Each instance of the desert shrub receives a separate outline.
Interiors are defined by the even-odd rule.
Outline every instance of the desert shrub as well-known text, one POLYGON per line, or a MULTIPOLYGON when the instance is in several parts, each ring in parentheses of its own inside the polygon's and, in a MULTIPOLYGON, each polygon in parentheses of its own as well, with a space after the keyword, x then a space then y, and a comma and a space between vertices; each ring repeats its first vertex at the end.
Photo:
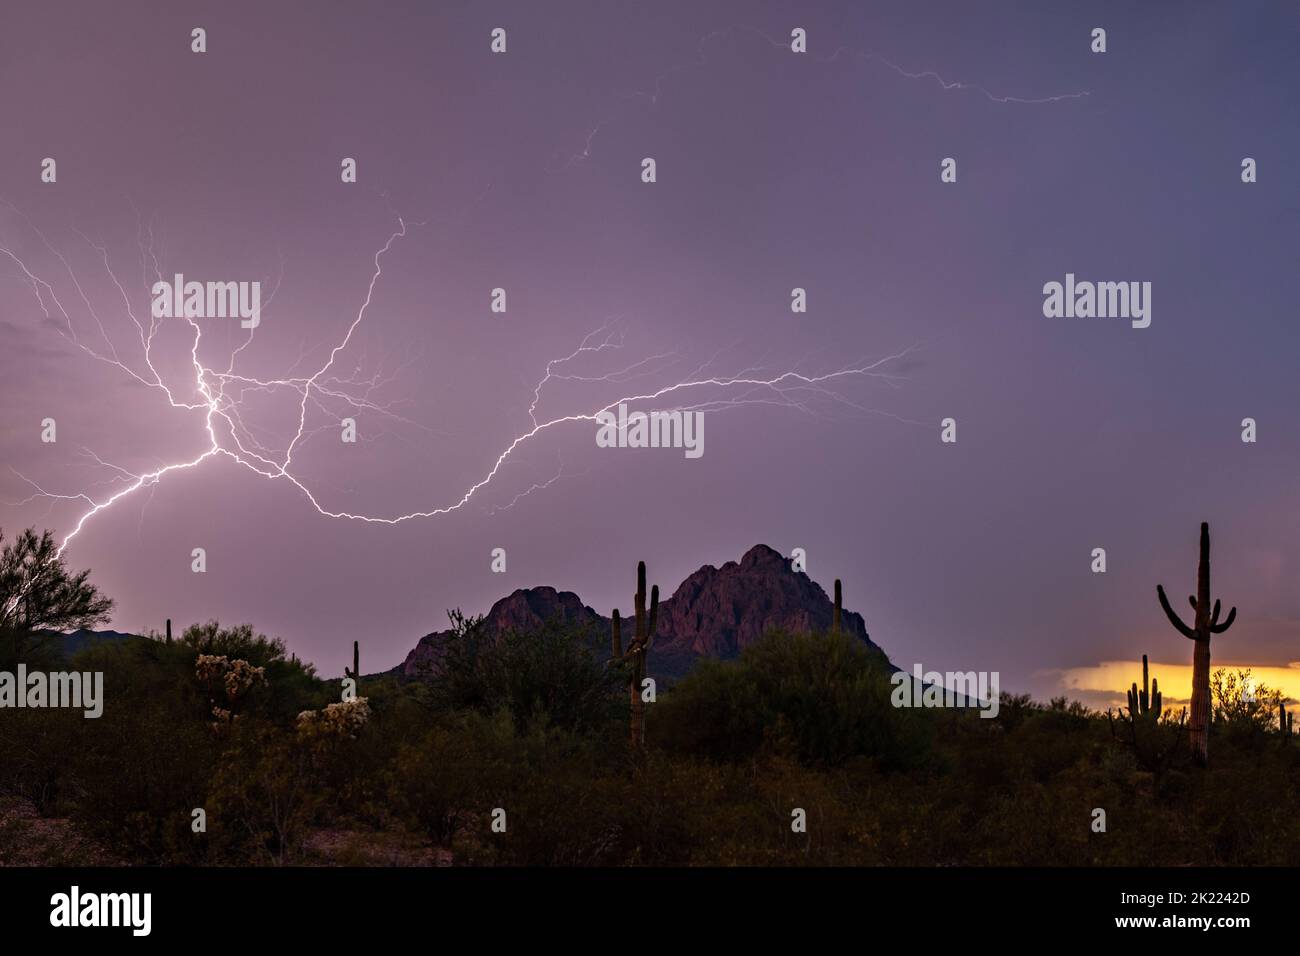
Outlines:
MULTIPOLYGON (((621 862, 618 853, 619 817, 626 784, 621 774, 601 764, 590 738, 536 722, 510 739, 501 738, 497 759, 505 758, 508 773, 490 776, 481 790, 483 803, 471 826, 463 828, 452 846, 456 855, 469 865, 573 866, 608 865, 621 862), (498 807, 507 812, 507 832, 492 832, 490 813, 498 807)), ((499 725, 503 732, 514 732, 513 721, 499 725)))
POLYGON ((1017 729, 1025 720, 1044 709, 1043 705, 1033 700, 1029 694, 1015 695, 1004 691, 999 694, 999 707, 997 715, 994 719, 1004 730, 1011 732, 1017 729))
POLYGON ((1262 683, 1257 684, 1252 680, 1250 669, 1231 671, 1219 667, 1211 675, 1212 730, 1230 746, 1257 748, 1266 740, 1274 723, 1282 694, 1262 683))
POLYGON ((441 716, 436 724, 420 741, 401 746, 388 775, 394 806, 400 809, 409 827, 423 833, 440 846, 452 847, 459 861, 474 864, 524 865, 581 865, 617 862, 618 812, 624 787, 619 767, 608 762, 609 749, 600 738, 534 720, 521 730, 508 709, 492 714, 471 711, 441 716), (499 807, 506 811, 507 832, 492 831, 492 812, 499 807))
POLYGON ((264 667, 275 661, 286 659, 286 649, 282 640, 255 633, 251 625, 243 624, 223 629, 217 620, 211 620, 202 624, 195 624, 186 628, 178 642, 182 646, 192 648, 196 653, 245 660, 254 666, 264 667))
MULTIPOLYGON (((379 677, 364 680, 364 703, 340 703, 338 681, 325 682, 252 628, 202 625, 179 639, 100 642, 74 657, 71 667, 105 673, 104 716, 90 721, 71 709, 0 711, 0 792, 19 795, 127 862, 148 864, 287 864, 311 861, 322 828, 363 847, 372 836, 435 844, 462 865, 1287 865, 1300 855, 1300 744, 1273 731, 1278 697, 1265 687, 1243 695, 1244 674, 1216 673, 1214 739, 1207 769, 1148 759, 1113 740, 1107 718, 1058 698, 1047 705, 1005 694, 996 720, 968 711, 895 709, 885 662, 855 639, 833 635, 769 635, 731 662, 706 661, 648 710, 649 750, 634 757, 627 748, 625 679, 595 634, 553 622, 533 633, 487 638, 466 623, 448 647, 444 672, 430 683, 379 677), (229 721, 211 715, 213 686, 195 673, 200 654, 263 668, 265 680, 248 682, 229 721), (1093 832, 1092 809, 1107 810, 1107 833, 1093 832), (207 810, 207 833, 193 833, 191 812, 207 810), (490 828, 495 808, 507 811, 506 832, 490 828), (790 829, 796 807, 807 814, 806 832, 790 829)), ((29 860, 41 829, 27 816, 0 826, 0 854, 29 860)), ((1185 726, 1144 727, 1142 742, 1187 747, 1185 726)), ((68 862, 66 847, 34 848, 44 863, 68 862)))
MULTIPOLYGON (((30 798, 42 814, 69 814, 91 836, 132 861, 146 863, 197 863, 209 859, 209 840, 191 830, 192 809, 206 807, 209 785, 221 760, 225 739, 214 731, 209 688, 195 676, 199 647, 192 642, 133 639, 95 643, 60 666, 83 672, 104 673, 102 716, 87 720, 80 711, 55 709, 13 712, 17 720, 0 720, 0 788, 30 798)), ((241 708, 265 721, 298 704, 293 675, 312 682, 309 670, 278 655, 275 643, 236 629, 235 640, 228 640, 223 649, 265 661, 267 672, 287 679, 282 687, 259 686, 241 708)))
POLYGON ((263 723, 243 721, 223 729, 224 747, 211 779, 206 803, 208 838, 215 856, 226 863, 277 864, 293 863, 301 858, 309 826, 329 800, 329 791, 320 785, 318 741, 304 739, 295 733, 263 723))
POLYGON ((80 749, 83 718, 81 712, 61 710, 24 710, 0 711, 0 792, 30 800, 40 815, 54 815, 68 810, 73 804, 78 791, 72 771, 72 760, 80 749))
POLYGON ((447 711, 473 710, 487 714, 508 711, 520 732, 540 718, 553 727, 584 733, 606 730, 623 706, 619 695, 621 672, 607 663, 609 652, 593 628, 570 624, 556 617, 535 630, 485 634, 480 619, 466 620, 453 612, 453 632, 445 647, 440 667, 430 689, 437 706, 447 711))
POLYGON ((265 688, 273 688, 273 692, 260 688, 253 691, 244 705, 244 709, 282 722, 290 720, 303 709, 324 705, 325 701, 321 700, 321 682, 316 678, 313 666, 288 657, 283 640, 259 634, 248 623, 224 628, 215 619, 202 624, 191 625, 174 644, 190 651, 192 660, 200 655, 222 657, 230 661, 245 661, 251 666, 264 669, 265 688))
POLYGON ((889 769, 923 765, 929 753, 928 715, 916 709, 892 706, 889 672, 881 656, 856 639, 846 635, 772 632, 746 649, 733 662, 703 662, 656 706, 649 723, 652 739, 670 750, 724 760, 744 759, 763 745, 791 752, 806 763, 834 765, 856 756, 870 757, 889 769))
POLYGON ((412 829, 422 833, 437 846, 448 847, 459 833, 483 812, 485 791, 492 789, 491 781, 505 773, 508 768, 499 755, 482 746, 483 741, 466 724, 484 719, 476 715, 451 719, 429 731, 421 740, 401 745, 387 772, 387 783, 394 807, 412 829))
POLYGON ((193 653, 179 647, 141 640, 107 642, 87 649, 73 659, 72 666, 79 671, 104 672, 103 714, 97 719, 84 719, 77 711, 66 715, 74 718, 75 745, 59 755, 77 797, 74 817, 100 840, 136 858, 153 861, 171 860, 176 852, 189 861, 196 842, 177 843, 177 834, 188 831, 191 810, 202 805, 204 786, 217 757, 218 747, 204 718, 207 703, 193 676, 193 653))
POLYGON ((1078 710, 1072 711, 1063 704, 1030 714, 1008 737, 1007 745, 1021 755, 1021 764, 1034 779, 1044 782, 1078 762, 1082 753, 1086 751, 1093 726, 1088 717, 1078 710))

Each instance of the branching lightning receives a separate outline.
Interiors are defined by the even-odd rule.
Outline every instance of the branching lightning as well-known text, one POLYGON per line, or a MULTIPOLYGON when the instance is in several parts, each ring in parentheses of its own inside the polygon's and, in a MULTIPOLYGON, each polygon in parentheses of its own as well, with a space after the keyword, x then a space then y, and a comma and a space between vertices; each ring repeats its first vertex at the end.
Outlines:
MULTIPOLYGON (((231 352, 223 367, 205 364, 200 355, 204 328, 193 318, 141 319, 104 246, 77 232, 94 252, 121 299, 122 311, 136 331, 140 355, 129 365, 113 344, 108 329, 67 259, 24 217, 43 245, 60 261, 104 344, 84 342, 53 284, 40 276, 11 248, 0 245, 0 256, 13 264, 31 289, 48 324, 92 359, 114 366, 126 376, 158 393, 174 410, 201 416, 202 450, 139 473, 115 464, 86 449, 84 453, 112 474, 108 493, 50 491, 21 473, 34 492, 26 501, 41 498, 84 505, 59 547, 60 555, 95 516, 145 488, 151 492, 168 474, 197 468, 210 460, 225 457, 263 479, 288 482, 325 518, 391 525, 446 515, 463 508, 494 480, 519 449, 545 433, 570 425, 599 422, 599 416, 625 403, 667 410, 711 410, 773 404, 810 413, 812 398, 829 399, 863 411, 876 412, 840 397, 830 386, 843 379, 869 377, 894 385, 899 377, 889 369, 915 348, 813 375, 791 369, 772 373, 750 368, 733 375, 709 374, 716 355, 684 376, 622 394, 587 410, 549 417, 539 414, 547 384, 556 380, 611 386, 649 377, 664 378, 679 356, 671 352, 651 355, 601 374, 582 374, 569 368, 582 359, 623 348, 622 331, 606 326, 587 335, 572 352, 546 362, 527 409, 528 427, 508 442, 479 479, 448 503, 398 514, 355 513, 327 506, 295 466, 294 453, 315 433, 340 421, 325 403, 335 402, 418 426, 370 396, 393 376, 341 377, 333 371, 371 309, 387 255, 408 233, 408 222, 399 216, 396 227, 372 257, 373 266, 362 302, 322 364, 309 374, 288 372, 282 378, 262 379, 236 371, 237 360, 254 344, 255 328, 231 352), (244 419, 242 403, 248 393, 291 393, 296 404, 297 428, 279 453, 257 438, 244 419), (154 361, 155 338, 168 322, 188 324, 188 378, 183 389, 166 381, 154 361), (319 411, 329 424, 311 428, 308 423, 311 411, 319 411)), ((149 270, 161 282, 162 276, 150 228, 148 243, 140 239, 146 289, 149 270)), ((554 477, 534 484, 494 511, 506 510, 534 492, 546 489, 565 475, 562 461, 554 477)))
MULTIPOLYGON (((144 489, 151 494, 166 475, 198 468, 211 459, 226 458, 265 480, 289 482, 323 517, 390 525, 459 511, 496 480, 521 447, 560 427, 594 422, 619 406, 651 403, 662 411, 719 411, 749 406, 775 405, 813 415, 817 400, 918 425, 922 424, 848 400, 832 387, 844 379, 868 377, 893 387, 899 378, 889 369, 915 348, 811 375, 791 367, 777 372, 751 367, 731 375, 710 374, 718 354, 684 375, 669 375, 681 359, 676 352, 653 354, 600 374, 582 372, 580 362, 625 347, 620 328, 605 326, 587 335, 571 353, 546 361, 527 410, 528 427, 507 443, 481 477, 448 503, 399 514, 354 513, 325 505, 300 471, 294 455, 315 435, 338 424, 340 417, 331 405, 376 414, 435 435, 434 430, 397 413, 391 405, 375 401, 374 395, 402 371, 361 376, 362 358, 349 376, 334 371, 371 309, 386 255, 408 234, 408 222, 402 217, 372 258, 373 266, 362 302, 324 361, 308 373, 298 371, 307 353, 301 353, 279 379, 261 379, 235 370, 242 354, 254 346, 255 328, 231 351, 223 367, 205 364, 200 355, 204 329, 193 318, 141 319, 111 260, 107 246, 74 229, 115 287, 125 317, 134 327, 140 353, 124 360, 105 323, 106 310, 96 307, 68 260, 23 214, 10 205, 60 264, 98 336, 85 340, 51 282, 35 273, 14 250, 0 245, 0 259, 11 261, 30 288, 50 326, 94 361, 111 365, 132 380, 158 393, 172 409, 201 418, 201 450, 138 473, 82 450, 112 476, 83 492, 54 492, 19 474, 35 491, 19 505, 37 499, 80 504, 83 509, 59 546, 60 555, 95 516, 144 489), (576 382, 591 386, 622 386, 631 381, 656 378, 669 382, 628 392, 588 410, 550 417, 540 414, 547 385, 553 382, 576 382), (290 394, 296 405, 297 427, 280 450, 244 417, 247 396, 290 394), (188 323, 189 373, 183 385, 165 380, 154 361, 155 340, 164 323, 188 323), (308 425, 313 414, 319 414, 324 424, 308 425)), ((845 59, 877 63, 907 79, 933 81, 941 91, 972 91, 997 104, 1048 104, 1088 97, 1087 91, 1037 97, 998 95, 980 85, 946 79, 934 70, 911 71, 877 53, 840 46, 827 55, 808 54, 810 60, 824 65, 845 59)), ((725 35, 751 34, 776 49, 788 50, 790 44, 744 24, 716 30, 701 37, 693 60, 655 75, 649 89, 628 94, 656 106, 671 76, 706 64, 708 46, 725 35)), ((136 212, 141 278, 148 290, 150 273, 162 280, 158 246, 151 223, 145 224, 136 212)), ((489 512, 505 510, 566 476, 562 460, 552 478, 537 482, 489 512)), ((583 148, 560 168, 589 159, 601 125, 588 130, 583 148)), ((280 281, 278 277, 262 312, 271 304, 280 281)))

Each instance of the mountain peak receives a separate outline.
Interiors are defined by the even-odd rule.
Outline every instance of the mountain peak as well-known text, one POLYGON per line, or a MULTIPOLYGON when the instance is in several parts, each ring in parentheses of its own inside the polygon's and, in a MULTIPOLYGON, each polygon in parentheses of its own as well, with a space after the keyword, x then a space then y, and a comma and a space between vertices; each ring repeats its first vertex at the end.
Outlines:
POLYGON ((779 552, 765 544, 757 544, 748 550, 742 557, 739 563, 741 567, 762 566, 769 566, 779 564, 784 565, 789 560, 779 552))
MULTIPOLYGON (((660 602, 656 635, 648 663, 650 672, 669 677, 681 677, 699 657, 733 658, 769 630, 826 631, 832 626, 833 604, 825 591, 805 573, 793 571, 788 558, 767 545, 759 544, 747 550, 738 562, 728 562, 717 568, 706 564, 686 578, 667 599, 660 602)), ((533 630, 555 617, 572 624, 592 626, 606 635, 610 629, 610 619, 584 604, 575 593, 542 586, 517 590, 493 604, 483 623, 489 633, 533 630)), ((413 677, 437 665, 450 630, 426 635, 409 654, 399 671, 413 677)), ((842 629, 879 651, 870 638, 861 615, 845 609, 842 614, 842 629)))

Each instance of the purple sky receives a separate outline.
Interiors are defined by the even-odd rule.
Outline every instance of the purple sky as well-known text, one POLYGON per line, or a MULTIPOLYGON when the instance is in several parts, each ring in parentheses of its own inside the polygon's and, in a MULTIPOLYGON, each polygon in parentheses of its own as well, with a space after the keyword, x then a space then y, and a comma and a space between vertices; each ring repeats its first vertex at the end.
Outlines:
MULTIPOLYGON (((359 410, 360 444, 338 441, 342 401, 316 393, 291 471, 326 510, 385 517, 452 506, 531 425, 528 410, 547 365, 602 328, 623 346, 553 368, 557 374, 597 377, 651 358, 625 383, 550 380, 536 409, 541 422, 692 377, 829 373, 915 348, 878 378, 850 375, 830 383, 837 396, 720 388, 677 398, 761 403, 706 411, 705 451, 596 449, 590 422, 557 425, 518 445, 493 479, 456 512, 389 525, 323 517, 297 488, 217 455, 125 496, 87 521, 65 555, 119 602, 113 626, 131 630, 206 619, 252 623, 336 675, 359 638, 366 671, 392 666, 455 605, 476 613, 516 587, 547 584, 576 591, 598 610, 628 605, 638 559, 668 591, 699 565, 737 559, 753 543, 807 550, 814 579, 843 578, 846 600, 900 666, 1001 670, 1003 687, 1051 692, 1051 671, 1140 656, 1184 664, 1191 651, 1159 613, 1153 585, 1163 581, 1182 608, 1194 582, 1198 522, 1212 522, 1216 594, 1239 608, 1238 624, 1215 645, 1216 660, 1279 665, 1300 657, 1300 522, 1294 291, 1299 195, 1289 163, 1299 150, 1295 5, 967 4, 596 3, 134 4, 12 2, 0 40, 0 242, 57 293, 82 343, 120 361, 144 374, 138 333, 91 242, 103 247, 137 314, 148 324, 149 234, 163 277, 281 282, 235 371, 261 381, 315 373, 358 315, 381 248, 403 220, 364 318, 329 373, 392 414, 359 410), (1137 331, 1120 319, 1045 319, 1041 287, 1070 271, 1083 279, 1152 282, 1152 327, 1137 331), (809 31, 807 56, 781 46, 796 25, 809 31), (958 419, 958 443, 940 444, 939 419, 958 419), (342 157, 358 159, 359 183, 340 183, 342 157), (792 287, 808 289, 809 313, 790 313, 792 287), (489 313, 489 291, 507 288, 508 313, 489 313), (1259 161, 1259 183, 1240 183, 1244 156, 1259 161), (190 53, 192 27, 207 28, 208 53, 190 53), (508 53, 489 52, 489 31, 508 30, 508 53), (1089 52, 1094 26, 1108 29, 1108 53, 1089 52), (1090 573, 1092 548, 1107 548, 1109 572, 1090 573), (958 182, 940 183, 939 161, 957 158, 958 182), (1258 444, 1239 441, 1245 416, 1259 421, 1258 444), (508 573, 489 572, 492 548, 507 549, 508 573), (58 183, 40 183, 40 161, 56 158, 58 183), (190 572, 193 547, 207 549, 208 573, 190 572), (639 181, 644 156, 657 159, 658 182, 639 181)), ((87 503, 29 497, 35 489, 102 500, 131 482, 82 450, 138 476, 207 449, 203 411, 187 411, 61 336, 14 261, 0 257, 0 525, 71 531, 87 503), (39 442, 44 417, 58 421, 58 443, 39 442)), ((298 391, 246 392, 239 411, 251 437, 281 454, 297 428, 298 391)), ((188 324, 170 321, 155 336, 154 365, 179 401, 196 403, 188 324)), ((244 335, 234 319, 204 320, 199 360, 222 371, 244 335)))

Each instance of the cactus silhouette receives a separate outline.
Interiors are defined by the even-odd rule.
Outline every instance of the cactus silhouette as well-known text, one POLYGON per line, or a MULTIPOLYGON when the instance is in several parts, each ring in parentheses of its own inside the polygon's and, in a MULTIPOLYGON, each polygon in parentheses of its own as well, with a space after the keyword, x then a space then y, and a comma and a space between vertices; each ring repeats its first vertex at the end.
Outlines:
POLYGON ((1290 737, 1293 732, 1293 714, 1288 714, 1283 701, 1279 701, 1279 730, 1283 737, 1290 737))
POLYGON ((1128 703, 1130 718, 1135 721, 1143 718, 1158 721, 1162 710, 1162 697, 1158 689, 1158 681, 1148 681, 1148 657, 1144 654, 1142 658, 1143 682, 1140 692, 1137 683, 1133 683, 1128 693, 1128 703))
POLYGON ((646 671, 646 659, 652 643, 656 626, 659 594, 657 585, 652 588, 649 613, 646 608, 646 569, 643 561, 638 563, 638 585, 634 599, 635 617, 635 633, 625 653, 622 646, 620 617, 617 608, 612 612, 611 633, 613 661, 628 664, 630 705, 630 738, 632 748, 636 751, 643 749, 645 736, 645 702, 642 697, 642 684, 646 671))
POLYGON ((840 579, 836 579, 834 583, 834 604, 832 628, 833 632, 838 634, 841 630, 841 618, 842 598, 841 583, 840 579))
POLYGON ((353 666, 349 670, 345 665, 345 677, 352 678, 359 688, 360 675, 359 668, 359 642, 354 640, 353 655, 353 666))
POLYGON ((1163 711, 1162 696, 1156 679, 1149 679, 1148 657, 1142 655, 1143 673, 1141 690, 1135 681, 1127 693, 1128 698, 1127 715, 1122 707, 1116 716, 1108 709, 1106 713, 1112 736, 1133 751, 1138 764, 1141 769, 1161 775, 1179 760, 1181 743, 1185 738, 1181 730, 1186 718, 1186 708, 1176 719, 1169 717, 1172 726, 1167 732, 1160 721, 1163 711))
POLYGON ((1225 633, 1235 620, 1236 610, 1235 605, 1223 622, 1219 621, 1221 607, 1219 599, 1214 601, 1212 611, 1210 601, 1210 543, 1208 523, 1202 522, 1200 532, 1200 540, 1197 595, 1188 597, 1195 614, 1194 624, 1190 627, 1181 620, 1170 605, 1162 586, 1157 585, 1158 600, 1173 627, 1181 634, 1194 642, 1193 679, 1189 736, 1193 756, 1202 766, 1208 761, 1208 734, 1211 707, 1210 692, 1210 642, 1212 635, 1225 633))

